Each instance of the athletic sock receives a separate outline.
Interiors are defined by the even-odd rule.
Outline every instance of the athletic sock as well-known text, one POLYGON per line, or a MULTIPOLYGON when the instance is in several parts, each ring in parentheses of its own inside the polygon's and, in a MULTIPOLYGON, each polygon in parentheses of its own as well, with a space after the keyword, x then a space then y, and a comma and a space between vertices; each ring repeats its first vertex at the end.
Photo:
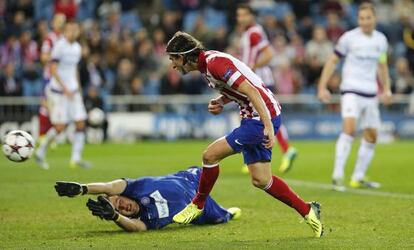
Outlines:
POLYGON ((353 137, 344 133, 341 133, 337 141, 336 146, 335 162, 333 176, 331 177, 335 180, 339 179, 343 179, 345 165, 349 155, 351 148, 353 140, 353 137))
POLYGON ((309 213, 310 209, 310 205, 301 199, 297 194, 293 192, 285 182, 281 179, 275 176, 272 176, 272 178, 269 183, 265 188, 263 188, 266 192, 287 205, 293 208, 303 217, 309 213))
POLYGON ((217 163, 218 164, 208 165, 204 164, 203 167, 200 179, 199 184, 198 190, 196 196, 192 199, 193 204, 196 204, 199 209, 200 209, 204 208, 205 202, 215 183, 219 175, 219 164, 217 163))
POLYGON ((71 161, 77 162, 81 160, 82 152, 84 147, 85 139, 85 135, 84 131, 75 131, 73 141, 72 148, 72 152, 71 161))
POLYGON ((39 125, 39 136, 44 136, 47 132, 52 126, 52 125, 49 118, 47 114, 47 111, 42 111, 38 113, 39 125))
POLYGON ((352 179, 357 181, 362 180, 365 176, 365 174, 374 155, 375 145, 374 143, 370 143, 363 139, 362 139, 360 147, 359 146, 358 156, 352 179))
POLYGON ((276 135, 276 137, 280 146, 282 152, 285 153, 288 151, 289 145, 287 130, 284 125, 281 125, 281 126, 278 131, 276 135))
POLYGON ((54 139, 58 133, 54 127, 53 127, 49 129, 45 135, 43 140, 41 142, 36 153, 38 156, 43 158, 46 156, 47 150, 50 144, 54 139))

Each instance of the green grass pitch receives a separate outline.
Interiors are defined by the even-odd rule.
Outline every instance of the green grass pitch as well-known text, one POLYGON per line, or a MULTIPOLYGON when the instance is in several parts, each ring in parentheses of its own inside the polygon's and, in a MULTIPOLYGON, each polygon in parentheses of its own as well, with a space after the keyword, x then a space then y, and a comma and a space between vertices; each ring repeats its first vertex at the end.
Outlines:
MULTIPOLYGON (((94 169, 68 169, 70 146, 61 144, 56 151, 49 152, 50 171, 40 170, 32 160, 17 165, 4 158, 0 158, 0 249, 90 249, 243 249, 414 249, 414 143, 409 141, 377 146, 376 154, 368 174, 374 180, 382 183, 382 188, 371 193, 336 193, 319 184, 330 184, 335 142, 293 142, 299 150, 299 155, 291 172, 281 176, 292 183, 292 188, 307 201, 316 200, 322 204, 322 218, 325 225, 325 236, 320 239, 313 238, 310 229, 293 210, 252 186, 248 176, 241 174, 242 158, 238 154, 222 162, 220 176, 212 195, 223 207, 238 206, 244 213, 240 220, 216 226, 185 226, 171 225, 161 230, 141 233, 125 233, 113 223, 100 220, 90 215, 85 205, 87 197, 72 198, 61 198, 56 195, 53 186, 55 181, 62 180, 83 182, 108 181, 121 177, 133 177, 168 174, 200 163, 201 154, 209 141, 184 141, 180 142, 145 142, 127 145, 108 144, 86 146, 85 158, 94 162, 94 169)), ((352 174, 358 144, 354 143, 353 151, 347 166, 347 178, 352 174)), ((280 153, 276 147, 273 164, 275 174, 280 160, 280 153)))

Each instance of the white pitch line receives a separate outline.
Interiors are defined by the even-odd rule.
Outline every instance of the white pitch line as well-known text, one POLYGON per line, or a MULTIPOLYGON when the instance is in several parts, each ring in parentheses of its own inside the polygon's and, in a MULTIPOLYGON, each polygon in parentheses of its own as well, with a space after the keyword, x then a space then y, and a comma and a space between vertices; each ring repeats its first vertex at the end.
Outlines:
MULTIPOLYGON (((406 199, 414 199, 414 194, 398 193, 391 192, 375 191, 370 190, 358 189, 346 188, 348 189, 344 192, 347 193, 353 193, 361 195, 376 196, 395 198, 406 199)), ((317 189, 332 190, 332 185, 328 184, 319 183, 306 181, 289 179, 285 179, 288 183, 295 186, 312 188, 317 189)))

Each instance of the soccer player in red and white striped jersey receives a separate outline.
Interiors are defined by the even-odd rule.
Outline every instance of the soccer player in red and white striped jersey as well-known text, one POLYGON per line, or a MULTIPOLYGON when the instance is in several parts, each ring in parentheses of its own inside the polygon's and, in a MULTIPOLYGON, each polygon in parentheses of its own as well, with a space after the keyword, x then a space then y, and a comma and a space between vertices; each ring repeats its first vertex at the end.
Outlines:
MULTIPOLYGON (((248 4, 240 4, 237 8, 237 23, 244 31, 241 38, 241 60, 253 70, 263 81, 267 88, 275 92, 275 83, 271 69, 269 65, 270 62, 274 56, 274 52, 265 32, 262 26, 256 23, 254 10, 248 4)), ((293 161, 297 155, 297 151, 294 147, 290 147, 289 143, 287 130, 282 124, 276 135, 280 148, 284 155, 280 166, 279 171, 283 173, 287 172, 292 166, 293 161)), ((245 167, 242 172, 247 172, 245 167)))
POLYGON ((316 237, 321 237, 323 229, 320 219, 320 205, 316 202, 309 203, 304 201, 290 189, 288 185, 281 179, 273 175, 271 169, 271 149, 274 143, 275 132, 279 129, 281 118, 281 108, 273 93, 266 87, 261 79, 244 63, 228 54, 216 51, 206 51, 200 42, 190 35, 183 32, 177 32, 168 43, 166 49, 173 66, 177 70, 185 74, 191 71, 200 71, 207 79, 210 87, 218 91, 220 96, 209 101, 208 110, 213 114, 221 113, 225 104, 233 101, 239 105, 241 119, 241 125, 226 136, 218 139, 207 147, 202 156, 203 166, 197 193, 189 205, 172 218, 176 223, 188 224, 202 214, 205 203, 219 175, 219 162, 228 156, 242 152, 245 163, 248 167, 253 185, 262 189, 275 198, 294 208, 305 220, 311 227, 316 237))

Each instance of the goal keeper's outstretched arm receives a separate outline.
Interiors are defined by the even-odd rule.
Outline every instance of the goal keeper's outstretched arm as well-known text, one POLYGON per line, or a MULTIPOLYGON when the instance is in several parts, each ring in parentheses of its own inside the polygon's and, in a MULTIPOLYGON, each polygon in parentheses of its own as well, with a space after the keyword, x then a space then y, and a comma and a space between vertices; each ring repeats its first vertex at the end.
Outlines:
POLYGON ((121 179, 118 179, 113 181, 104 183, 105 182, 98 183, 94 183, 82 184, 75 182, 57 181, 54 187, 59 196, 75 197, 80 195, 91 194, 105 194, 110 196, 113 195, 118 195, 122 193, 125 189, 127 184, 125 180, 121 179))
POLYGON ((148 230, 146 226, 140 219, 135 219, 124 216, 117 212, 113 205, 107 198, 102 196, 98 196, 96 201, 89 198, 86 205, 93 215, 105 220, 113 221, 120 227, 126 231, 131 232, 144 231, 148 230))

